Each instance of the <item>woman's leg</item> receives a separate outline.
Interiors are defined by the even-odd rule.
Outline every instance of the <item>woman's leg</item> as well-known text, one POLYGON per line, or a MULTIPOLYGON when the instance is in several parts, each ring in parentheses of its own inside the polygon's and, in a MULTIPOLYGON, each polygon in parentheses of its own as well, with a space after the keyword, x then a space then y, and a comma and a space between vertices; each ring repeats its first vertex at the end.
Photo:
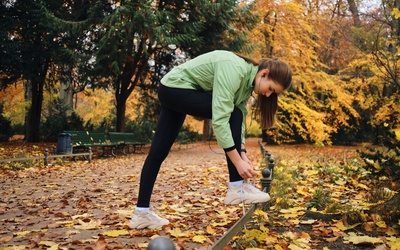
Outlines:
MULTIPOLYGON (((235 145, 236 150, 238 151, 240 156, 240 154, 242 137, 241 135, 242 131, 242 126, 243 116, 242 112, 239 108, 235 107, 232 113, 229 121, 232 134, 235 145)), ((236 168, 228 156, 225 154, 226 155, 227 163, 229 174, 229 178, 230 182, 233 182, 243 180, 243 179, 239 174, 236 168)))
POLYGON ((180 130, 186 115, 169 109, 165 107, 161 106, 161 110, 158 122, 148 155, 147 156, 142 169, 140 180, 139 196, 137 206, 140 207, 149 207, 150 203, 150 200, 154 185, 162 163, 167 156, 180 130))
POLYGON ((149 207, 151 196, 158 173, 161 165, 167 156, 181 128, 187 113, 188 114, 207 118, 211 118, 211 94, 205 92, 182 89, 170 88, 160 85, 158 94, 161 105, 161 110, 155 133, 152 142, 149 153, 144 163, 140 179, 140 186, 137 207, 149 207))

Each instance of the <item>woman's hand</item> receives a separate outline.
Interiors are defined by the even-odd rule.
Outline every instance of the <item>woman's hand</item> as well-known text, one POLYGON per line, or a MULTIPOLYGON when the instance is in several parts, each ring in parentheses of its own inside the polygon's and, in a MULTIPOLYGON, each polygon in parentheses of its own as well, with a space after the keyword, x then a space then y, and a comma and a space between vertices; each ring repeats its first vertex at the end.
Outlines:
POLYGON ((257 176, 257 174, 254 169, 252 164, 248 159, 249 158, 245 157, 246 159, 243 159, 237 163, 235 165, 236 168, 241 177, 242 177, 245 179, 253 178, 253 177, 257 176))
POLYGON ((241 152, 241 157, 242 159, 253 167, 253 166, 251 162, 248 158, 246 153, 245 152, 241 152))
POLYGON ((240 176, 246 179, 255 177, 257 174, 254 169, 252 164, 243 151, 241 154, 243 155, 239 155, 238 151, 236 149, 226 152, 228 156, 232 162, 235 166, 240 176))

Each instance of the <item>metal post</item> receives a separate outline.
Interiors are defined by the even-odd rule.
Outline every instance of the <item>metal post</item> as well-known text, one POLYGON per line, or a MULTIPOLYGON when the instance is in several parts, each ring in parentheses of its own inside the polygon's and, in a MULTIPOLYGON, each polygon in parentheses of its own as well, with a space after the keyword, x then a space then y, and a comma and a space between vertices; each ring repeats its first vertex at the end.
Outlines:
MULTIPOLYGON (((261 180, 262 188, 263 191, 269 194, 271 189, 271 185, 273 177, 274 160, 269 152, 264 148, 263 155, 266 166, 262 171, 262 176, 261 180)), ((262 204, 262 210, 264 211, 269 210, 270 206, 270 201, 266 203, 262 204)))
POLYGON ((89 147, 89 157, 88 162, 91 163, 92 159, 92 157, 93 153, 91 147, 89 147))
POLYGON ((48 158, 49 152, 47 148, 46 148, 44 152, 44 166, 48 166, 49 165, 48 162, 48 158))
POLYGON ((273 179, 274 171, 275 162, 273 157, 271 157, 269 158, 268 167, 271 172, 271 180, 273 179))

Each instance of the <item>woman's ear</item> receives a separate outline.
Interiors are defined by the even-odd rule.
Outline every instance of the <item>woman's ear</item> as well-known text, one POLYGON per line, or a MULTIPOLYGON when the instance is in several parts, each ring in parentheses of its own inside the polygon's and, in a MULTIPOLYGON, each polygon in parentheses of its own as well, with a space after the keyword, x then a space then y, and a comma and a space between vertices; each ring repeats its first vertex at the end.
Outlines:
POLYGON ((269 69, 266 69, 262 70, 262 77, 268 76, 269 72, 269 69))

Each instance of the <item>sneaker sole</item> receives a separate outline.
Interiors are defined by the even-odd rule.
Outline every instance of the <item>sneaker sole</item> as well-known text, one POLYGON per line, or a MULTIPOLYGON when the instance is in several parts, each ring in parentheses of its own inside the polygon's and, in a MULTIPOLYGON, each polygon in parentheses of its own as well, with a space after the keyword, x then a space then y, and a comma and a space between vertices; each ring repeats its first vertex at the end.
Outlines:
POLYGON ((154 229, 161 228, 165 225, 167 225, 171 222, 168 221, 167 223, 163 224, 148 224, 144 223, 136 225, 130 223, 129 226, 129 228, 134 229, 145 229, 143 228, 154 229))
MULTIPOLYGON (((249 204, 264 203, 270 201, 270 197, 269 197, 265 199, 248 200, 243 200, 244 204, 249 204)), ((229 205, 236 205, 242 203, 242 199, 241 198, 238 198, 234 199, 230 201, 224 200, 224 204, 229 205)))

